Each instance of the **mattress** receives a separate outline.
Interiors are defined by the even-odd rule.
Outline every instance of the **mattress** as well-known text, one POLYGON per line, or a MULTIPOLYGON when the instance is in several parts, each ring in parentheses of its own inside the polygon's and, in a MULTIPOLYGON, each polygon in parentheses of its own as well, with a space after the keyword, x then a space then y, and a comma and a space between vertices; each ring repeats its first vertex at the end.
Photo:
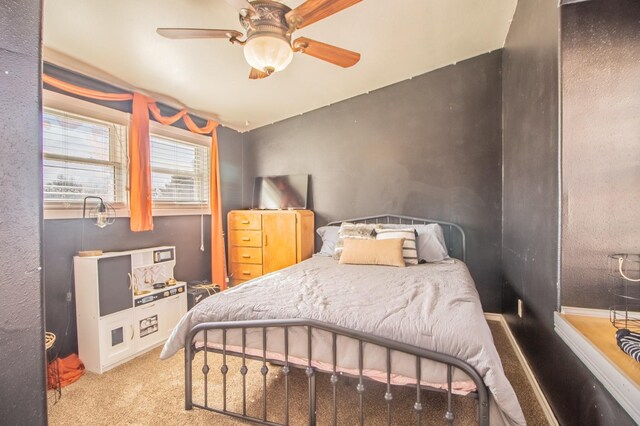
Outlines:
MULTIPOLYGON (((457 260, 446 263, 412 265, 404 268, 364 265, 342 265, 331 257, 317 256, 290 267, 261 277, 211 297, 197 305, 183 317, 166 343, 161 355, 163 359, 170 357, 183 347, 187 335, 193 326, 205 322, 269 319, 312 319, 454 356, 467 362, 481 375, 491 394, 491 423, 523 425, 525 420, 514 392, 505 375, 479 300, 477 290, 465 264, 457 260)), ((333 359, 331 334, 319 330, 312 330, 313 346, 312 365, 321 370, 330 371, 333 359)), ((364 373, 373 379, 386 380, 386 351, 380 347, 364 344, 364 373)), ((417 382, 414 357, 395 352, 392 357, 392 382, 400 384, 417 382)), ((341 336, 338 340, 338 370, 351 373, 358 371, 358 342, 341 336)), ((289 360, 304 366, 307 362, 307 330, 300 327, 290 329, 289 360)), ((420 383, 435 387, 446 387, 446 365, 422 360, 420 383)), ((266 352, 271 359, 283 359, 283 330, 269 329, 266 352)), ((262 355, 262 330, 248 330, 246 337, 247 354, 262 355)), ((473 390, 473 383, 461 370, 454 370, 454 392, 463 393, 473 390)), ((227 332, 227 350, 239 349, 241 342, 239 330, 227 332)), ((207 345, 220 349, 221 332, 208 332, 207 345)), ((196 336, 196 345, 202 346, 202 335, 196 336)))

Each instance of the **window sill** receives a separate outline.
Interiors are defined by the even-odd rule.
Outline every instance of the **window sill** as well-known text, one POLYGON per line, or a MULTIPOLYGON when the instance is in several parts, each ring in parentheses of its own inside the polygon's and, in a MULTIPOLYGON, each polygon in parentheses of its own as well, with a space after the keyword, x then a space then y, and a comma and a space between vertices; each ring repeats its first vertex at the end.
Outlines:
POLYGON ((211 215, 210 210, 207 208, 153 208, 153 216, 172 216, 201 215, 211 215))
MULTIPOLYGON (((157 208, 153 210, 153 217, 175 216, 204 215, 210 215, 210 210, 198 208, 194 209, 186 208, 157 208)), ((82 208, 77 209, 73 208, 62 209, 44 208, 44 220, 67 219, 82 219, 82 208)), ((130 212, 128 208, 116 208, 116 218, 130 218, 130 212)))
POLYGON ((637 362, 623 353, 617 346, 615 340, 615 327, 609 324, 608 311, 563 307, 563 313, 554 312, 554 323, 556 332, 585 365, 598 379, 634 420, 640 423, 640 376, 637 366, 637 362), (601 338, 603 336, 608 336, 610 331, 610 337, 601 338))

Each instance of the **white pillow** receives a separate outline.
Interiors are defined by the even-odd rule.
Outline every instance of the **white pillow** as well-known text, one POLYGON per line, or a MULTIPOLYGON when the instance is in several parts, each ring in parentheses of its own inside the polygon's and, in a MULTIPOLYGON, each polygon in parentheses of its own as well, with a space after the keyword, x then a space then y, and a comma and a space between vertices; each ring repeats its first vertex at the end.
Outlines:
POLYGON ((448 251, 446 245, 442 228, 439 224, 418 225, 398 224, 383 224, 382 228, 393 229, 399 229, 414 228, 417 233, 416 241, 417 245, 418 259, 422 262, 438 262, 449 259, 448 251))
POLYGON ((323 243, 321 249, 318 254, 320 255, 333 257, 335 251, 335 247, 338 239, 339 226, 322 226, 316 230, 317 234, 321 237, 323 243))
POLYGON ((404 228, 400 229, 376 229, 376 240, 395 239, 404 239, 403 248, 403 254, 404 262, 408 265, 418 265, 418 258, 416 246, 416 232, 415 228, 404 228))
POLYGON ((427 262, 438 262, 449 259, 448 251, 446 245, 442 228, 439 224, 429 224, 416 226, 417 235, 417 245, 419 260, 427 262))

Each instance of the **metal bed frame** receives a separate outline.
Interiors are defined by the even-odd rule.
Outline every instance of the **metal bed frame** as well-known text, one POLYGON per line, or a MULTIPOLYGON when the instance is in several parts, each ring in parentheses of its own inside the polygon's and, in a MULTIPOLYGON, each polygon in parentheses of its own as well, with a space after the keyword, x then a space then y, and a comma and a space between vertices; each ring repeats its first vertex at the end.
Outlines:
MULTIPOLYGON (((318 372, 329 373, 333 396, 332 411, 332 425, 338 425, 337 385, 339 376, 355 377, 357 381, 356 390, 359 402, 359 425, 365 424, 364 400, 365 384, 363 344, 378 346, 386 350, 386 390, 383 403, 387 408, 387 425, 392 425, 392 406, 393 398, 391 378, 392 354, 398 352, 415 357, 416 384, 406 385, 416 389, 416 398, 413 407, 417 425, 421 425, 421 415, 424 409, 422 395, 424 390, 447 392, 447 411, 443 414, 447 424, 452 425, 454 420, 452 397, 452 380, 454 368, 461 370, 476 384, 476 391, 467 395, 478 399, 478 425, 489 426, 489 392, 480 375, 469 363, 455 357, 362 332, 308 319, 285 319, 279 320, 261 320, 200 323, 191 329, 185 343, 185 409, 190 410, 195 407, 264 425, 289 425, 289 378, 292 367, 304 369, 308 382, 308 425, 316 425, 316 376, 318 372), (281 365, 284 378, 284 423, 276 423, 268 418, 267 405, 267 376, 269 372, 269 364, 281 365), (260 371, 262 378, 262 417, 254 417, 247 413, 247 359, 262 361, 260 371), (227 377, 229 370, 226 359, 231 356, 242 358, 242 365, 239 371, 242 377, 242 411, 238 412, 227 409, 227 377), (332 335, 332 367, 330 371, 318 370, 312 366, 314 348, 312 342, 312 330, 321 330, 332 335), (337 340, 341 336, 358 341, 358 374, 354 376, 341 373, 337 365, 337 340), (427 387, 421 384, 421 360, 430 360, 447 365, 447 386, 445 390, 427 387), (210 406, 208 395, 208 378, 212 371, 207 356, 208 352, 222 354, 222 363, 219 367, 219 372, 222 376, 222 407, 210 406), (307 328, 307 356, 306 365, 293 364, 289 359, 289 330, 293 327, 307 328), (203 351, 203 364, 201 369, 204 383, 203 403, 193 402, 193 363, 196 353, 203 351), (281 329, 283 333, 284 360, 270 359, 267 354, 267 330, 281 329), (247 354, 246 330, 257 330, 262 331, 262 356, 247 354), (227 333, 231 330, 241 330, 241 350, 227 348, 227 333), (215 348, 209 347, 209 333, 222 333, 222 343, 215 348), (196 347, 196 336, 202 332, 202 346, 196 347)), ((438 223, 443 227, 446 242, 451 256, 466 260, 466 244, 464 232, 460 226, 449 222, 394 215, 365 217, 333 222, 328 225, 337 225, 343 222, 362 223, 392 223, 412 225, 438 223)))

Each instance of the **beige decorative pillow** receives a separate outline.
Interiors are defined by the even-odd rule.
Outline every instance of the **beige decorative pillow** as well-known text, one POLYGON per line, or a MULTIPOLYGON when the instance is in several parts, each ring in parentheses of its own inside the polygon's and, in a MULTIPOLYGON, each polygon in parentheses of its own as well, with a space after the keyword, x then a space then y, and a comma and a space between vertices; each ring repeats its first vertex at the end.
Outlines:
POLYGON ((338 233, 338 239, 335 246, 334 259, 339 260, 342 252, 344 239, 375 239, 375 230, 381 228, 381 225, 375 224, 351 223, 345 222, 341 224, 338 233))
POLYGON ((414 265, 418 265, 418 256, 416 246, 416 230, 413 228, 405 228, 403 229, 380 229, 376 230, 376 239, 379 240, 391 239, 404 238, 403 254, 405 263, 414 265))
POLYGON ((397 239, 376 240, 372 239, 344 239, 342 253, 340 257, 339 263, 345 264, 382 265, 404 267, 403 249, 404 239, 399 238, 397 239))

